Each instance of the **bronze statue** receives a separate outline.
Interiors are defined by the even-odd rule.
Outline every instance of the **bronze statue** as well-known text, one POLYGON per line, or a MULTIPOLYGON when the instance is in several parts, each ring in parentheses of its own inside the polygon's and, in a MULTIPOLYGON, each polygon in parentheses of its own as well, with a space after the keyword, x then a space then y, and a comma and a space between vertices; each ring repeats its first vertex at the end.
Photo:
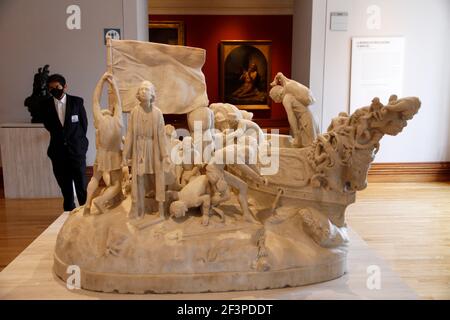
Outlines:
POLYGON ((43 123, 43 116, 41 110, 41 106, 42 102, 49 98, 50 95, 47 88, 47 80, 49 76, 49 65, 45 65, 43 68, 39 68, 37 73, 34 75, 33 90, 32 95, 25 99, 24 104, 28 109, 32 117, 31 122, 34 123, 43 123))

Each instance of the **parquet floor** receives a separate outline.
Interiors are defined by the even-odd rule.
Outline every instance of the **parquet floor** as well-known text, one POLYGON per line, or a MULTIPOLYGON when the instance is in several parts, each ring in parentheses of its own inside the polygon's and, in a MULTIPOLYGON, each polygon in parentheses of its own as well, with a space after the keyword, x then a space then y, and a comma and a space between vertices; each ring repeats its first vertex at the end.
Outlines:
POLYGON ((387 261, 393 270, 397 272, 408 285, 416 291, 421 298, 428 299, 450 299, 450 182, 442 183, 371 183, 367 189, 357 194, 357 202, 347 208, 347 222, 368 244, 376 253, 387 261))
POLYGON ((63 210, 62 205, 62 199, 15 200, 6 200, 2 197, 0 200, 0 272, 8 264, 19 254, 59 216, 60 216, 63 210))
MULTIPOLYGON (((357 201, 347 209, 347 222, 368 244, 380 257, 384 258, 409 286, 415 290, 422 299, 450 299, 450 182, 445 183, 370 183, 368 188, 357 195, 357 201)), ((62 213, 62 199, 28 200, 10 200, 0 199, 0 271, 10 262, 62 213)))

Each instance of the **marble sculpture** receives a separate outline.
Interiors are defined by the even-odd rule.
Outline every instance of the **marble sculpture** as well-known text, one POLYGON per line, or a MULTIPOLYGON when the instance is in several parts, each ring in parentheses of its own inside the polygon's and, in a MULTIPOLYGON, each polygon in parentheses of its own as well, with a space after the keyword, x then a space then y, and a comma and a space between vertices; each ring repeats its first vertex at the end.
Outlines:
POLYGON ((90 215, 92 203, 97 207, 97 213, 104 213, 113 200, 119 197, 121 201, 122 191, 122 130, 123 124, 121 102, 117 84, 111 74, 105 73, 97 84, 94 93, 93 104, 94 126, 96 129, 96 147, 97 151, 96 158, 93 168, 93 176, 90 181, 87 188, 87 200, 84 209, 84 215, 90 215), (112 90, 114 100, 114 104, 102 110, 100 106, 102 87, 106 81, 112 90), (104 190, 101 195, 97 194, 99 190, 99 183, 103 176, 108 187, 104 190))
POLYGON ((95 88, 93 108, 97 139, 97 158, 93 177, 89 185, 89 199, 84 208, 75 209, 69 216, 58 236, 54 256, 54 271, 62 280, 68 280, 68 266, 77 265, 81 271, 81 287, 87 290, 128 293, 168 293, 249 290, 298 286, 335 279, 345 273, 348 240, 345 217, 346 207, 355 201, 355 193, 367 187, 367 173, 384 135, 398 135, 419 110, 421 102, 417 97, 397 98, 394 94, 385 105, 377 98, 352 114, 342 113, 334 119, 326 132, 318 134, 308 106, 314 101, 309 89, 279 73, 275 77, 270 94, 274 101, 282 102, 288 113, 293 138, 274 148, 276 134, 269 140, 256 123, 251 120, 253 115, 229 104, 216 103, 199 107, 188 115, 190 134, 180 142, 174 128, 165 125, 163 115, 157 106, 157 91, 152 83, 144 80, 138 90, 136 104, 129 117, 123 149, 121 131, 122 126, 121 103, 113 75, 106 73, 95 88), (108 109, 100 111, 99 96, 104 82, 111 86, 114 98, 108 109), (264 174, 265 163, 262 154, 263 149, 270 149, 270 159, 277 159, 278 167, 274 174, 264 174), (98 182, 103 176, 107 186, 100 191, 98 182), (194 133, 197 120, 202 125, 200 131, 194 133))

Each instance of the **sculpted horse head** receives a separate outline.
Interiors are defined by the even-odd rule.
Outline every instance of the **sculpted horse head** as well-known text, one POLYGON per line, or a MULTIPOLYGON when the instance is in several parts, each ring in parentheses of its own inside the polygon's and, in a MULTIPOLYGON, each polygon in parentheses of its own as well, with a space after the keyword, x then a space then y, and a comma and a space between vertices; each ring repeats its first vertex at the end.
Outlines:
POLYGON ((391 96, 387 105, 383 105, 378 98, 374 98, 371 105, 358 109, 350 116, 342 112, 338 117, 333 119, 326 133, 319 135, 308 151, 308 159, 314 172, 311 182, 314 187, 322 187, 340 192, 354 192, 364 189, 367 185, 367 174, 371 164, 379 148, 379 141, 386 134, 395 136, 403 130, 407 123, 419 110, 421 103, 417 97, 410 97, 399 99, 395 95, 391 96))

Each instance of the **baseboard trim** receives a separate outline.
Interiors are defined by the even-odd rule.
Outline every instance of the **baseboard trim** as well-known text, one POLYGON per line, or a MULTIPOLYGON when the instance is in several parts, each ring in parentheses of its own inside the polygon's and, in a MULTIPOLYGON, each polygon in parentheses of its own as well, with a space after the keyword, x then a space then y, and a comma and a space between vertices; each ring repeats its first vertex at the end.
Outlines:
POLYGON ((413 163, 374 163, 372 164, 368 174, 368 181, 371 182, 437 182, 450 181, 450 162, 415 162, 413 163))
MULTIPOLYGON (((450 181, 450 162, 415 162, 413 163, 374 163, 372 164, 368 174, 368 181, 371 182, 441 182, 450 181)), ((86 172, 88 179, 92 178, 93 171, 93 167, 88 165, 86 172)))
MULTIPOLYGON (((411 163, 374 163, 372 164, 368 174, 368 179, 369 183, 374 182, 443 182, 450 181, 450 162, 415 162, 411 163)), ((4 190, 3 177, 3 168, 0 166, 0 198, 4 197, 3 188, 4 190)), ((89 181, 93 174, 93 167, 89 165, 86 169, 86 175, 89 181)))

